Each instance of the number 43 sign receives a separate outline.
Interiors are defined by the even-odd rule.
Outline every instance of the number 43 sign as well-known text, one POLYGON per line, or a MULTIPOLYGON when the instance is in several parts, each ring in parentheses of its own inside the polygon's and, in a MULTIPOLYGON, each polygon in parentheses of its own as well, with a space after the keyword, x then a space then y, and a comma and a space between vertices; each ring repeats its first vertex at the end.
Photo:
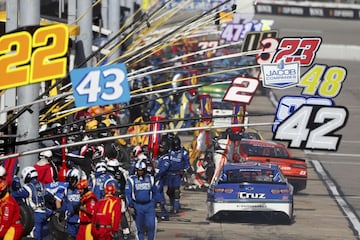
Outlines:
POLYGON ((125 64, 119 63, 121 64, 116 64, 92 68, 85 68, 75 69, 69 73, 70 75, 73 88, 73 92, 76 107, 105 105, 130 102, 130 93, 125 64))

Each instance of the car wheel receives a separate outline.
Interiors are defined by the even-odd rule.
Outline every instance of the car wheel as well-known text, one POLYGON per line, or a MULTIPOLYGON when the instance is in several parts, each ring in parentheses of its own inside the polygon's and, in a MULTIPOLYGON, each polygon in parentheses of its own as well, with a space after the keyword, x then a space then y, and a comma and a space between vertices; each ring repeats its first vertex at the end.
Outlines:
POLYGON ((55 215, 54 215, 50 217, 49 227, 49 231, 50 235, 54 237, 56 239, 67 239, 68 235, 65 228, 65 221, 59 221, 59 218, 55 215))
POLYGON ((21 217, 20 219, 23 226, 23 236, 29 235, 34 226, 34 214, 32 209, 24 203, 19 203, 20 213, 21 217))

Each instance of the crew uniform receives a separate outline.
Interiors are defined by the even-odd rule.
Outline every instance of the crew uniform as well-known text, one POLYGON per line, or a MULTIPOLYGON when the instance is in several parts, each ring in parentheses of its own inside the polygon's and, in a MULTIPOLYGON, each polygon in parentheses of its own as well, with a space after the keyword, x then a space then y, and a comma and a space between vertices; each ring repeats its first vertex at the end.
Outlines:
POLYGON ((95 205, 97 201, 95 194, 89 190, 89 183, 87 179, 81 179, 77 185, 77 189, 79 190, 81 196, 80 201, 80 209, 79 216, 80 224, 78 233, 76 237, 76 240, 92 240, 93 238, 91 232, 91 222, 95 209, 95 205))
POLYGON ((54 171, 52 166, 50 163, 51 159, 53 155, 51 150, 47 150, 39 153, 39 160, 34 166, 38 173, 38 181, 43 184, 46 184, 54 182, 54 171))
POLYGON ((107 164, 104 162, 98 162, 95 167, 95 173, 90 175, 90 184, 89 186, 90 190, 94 192, 97 198, 98 199, 99 199, 103 198, 105 194, 104 192, 104 188, 105 182, 109 181, 110 179, 114 179, 114 178, 111 174, 107 172, 107 164))
MULTIPOLYGON (((77 185, 81 178, 81 172, 77 169, 70 169, 67 174, 66 180, 69 184, 66 189, 61 188, 57 189, 59 190, 55 195, 56 202, 61 202, 60 211, 65 213, 66 225, 66 231, 69 236, 69 239, 75 239, 78 233, 79 227, 79 219, 80 197, 80 193, 78 189, 77 190, 77 185)), ((59 204, 56 205, 59 207, 59 204)))
POLYGON ((21 239, 23 229, 22 225, 20 221, 20 209, 18 204, 14 198, 10 195, 7 189, 7 182, 4 180, 0 180, 0 239, 9 240, 17 240, 21 239))
POLYGON ((116 188, 113 184, 107 184, 105 187, 105 196, 96 203, 94 211, 94 214, 92 218, 92 224, 91 231, 94 240, 107 240, 118 239, 120 235, 119 233, 121 220, 122 216, 121 209, 122 205, 120 197, 115 196, 116 188))
POLYGON ((154 240, 156 231, 156 217, 155 206, 158 201, 158 190, 154 182, 154 177, 150 175, 145 173, 146 169, 146 165, 143 161, 138 161, 135 166, 136 174, 129 177, 125 189, 126 199, 129 207, 134 208, 135 212, 136 234, 138 240, 144 240, 145 231, 147 232, 148 240, 154 240))
POLYGON ((169 213, 166 208, 166 201, 164 193, 164 185, 166 185, 167 181, 167 173, 170 166, 169 150, 170 142, 169 142, 167 137, 163 136, 159 145, 159 157, 157 160, 157 169, 155 177, 156 186, 157 186, 159 193, 159 198, 161 213, 161 217, 160 215, 161 220, 165 221, 169 220, 169 213))
POLYGON ((29 166, 24 168, 21 173, 23 179, 25 184, 20 190, 12 192, 12 196, 16 199, 25 199, 27 205, 33 209, 34 213, 34 225, 33 234, 36 239, 43 239, 48 233, 48 219, 53 213, 53 211, 45 207, 45 194, 47 194, 44 186, 37 180, 38 174, 34 167, 29 166))
POLYGON ((170 200, 170 204, 174 213, 178 212, 180 208, 180 190, 181 184, 182 174, 190 169, 189 156, 188 152, 183 148, 181 146, 181 141, 179 137, 175 136, 172 143, 172 149, 169 155, 170 164, 167 173, 167 186, 168 184, 167 194, 170 200))

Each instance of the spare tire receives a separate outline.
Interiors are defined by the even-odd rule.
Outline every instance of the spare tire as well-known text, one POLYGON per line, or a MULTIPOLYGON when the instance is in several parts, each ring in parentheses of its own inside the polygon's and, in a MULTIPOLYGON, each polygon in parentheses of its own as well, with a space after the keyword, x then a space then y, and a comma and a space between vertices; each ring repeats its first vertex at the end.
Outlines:
POLYGON ((56 239, 67 239, 68 235, 65 228, 66 222, 64 221, 60 221, 57 215, 53 215, 50 217, 49 228, 49 234, 56 239))
POLYGON ((20 210, 21 219, 20 219, 23 226, 23 236, 27 236, 32 230, 34 226, 34 213, 32 209, 29 206, 22 202, 19 202, 19 206, 20 210))

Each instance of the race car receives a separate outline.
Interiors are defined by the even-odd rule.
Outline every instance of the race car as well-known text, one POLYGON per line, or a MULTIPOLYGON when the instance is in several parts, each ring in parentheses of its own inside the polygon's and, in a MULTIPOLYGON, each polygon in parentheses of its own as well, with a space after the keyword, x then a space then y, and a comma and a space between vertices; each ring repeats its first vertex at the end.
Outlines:
POLYGON ((291 153, 286 146, 280 143, 275 142, 271 141, 248 139, 242 138, 235 146, 233 159, 236 161, 255 161, 275 164, 279 165, 280 168, 284 175, 288 180, 294 187, 294 193, 305 189, 307 184, 307 164, 305 160, 300 158, 295 158, 291 153))
POLYGON ((209 220, 214 221, 220 220, 224 216, 236 213, 242 214, 249 213, 261 213, 265 214, 276 215, 285 219, 287 223, 291 223, 293 218, 293 187, 287 180, 277 165, 273 164, 259 163, 251 162, 233 163, 228 163, 223 166, 219 176, 215 177, 211 183, 207 195, 207 214, 209 220))

